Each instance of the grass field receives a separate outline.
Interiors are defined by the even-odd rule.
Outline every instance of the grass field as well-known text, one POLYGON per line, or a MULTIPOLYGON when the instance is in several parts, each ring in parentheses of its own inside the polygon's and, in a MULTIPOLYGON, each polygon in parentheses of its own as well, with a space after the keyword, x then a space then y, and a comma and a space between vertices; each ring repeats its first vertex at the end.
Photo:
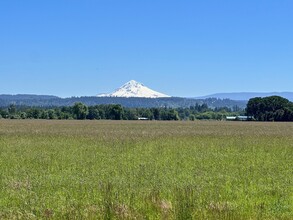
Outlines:
POLYGON ((144 219, 293 219, 293 123, 221 122, 197 122, 81 121, 0 120, 0 219, 144 219))

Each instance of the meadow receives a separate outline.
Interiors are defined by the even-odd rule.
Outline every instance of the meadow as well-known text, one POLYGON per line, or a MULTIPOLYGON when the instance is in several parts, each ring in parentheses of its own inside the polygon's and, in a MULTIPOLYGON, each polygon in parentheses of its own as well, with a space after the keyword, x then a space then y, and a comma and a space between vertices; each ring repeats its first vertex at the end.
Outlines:
POLYGON ((5 120, 0 120, 0 219, 293 219, 293 123, 226 122, 217 121, 174 122, 150 121, 87 121, 5 120))

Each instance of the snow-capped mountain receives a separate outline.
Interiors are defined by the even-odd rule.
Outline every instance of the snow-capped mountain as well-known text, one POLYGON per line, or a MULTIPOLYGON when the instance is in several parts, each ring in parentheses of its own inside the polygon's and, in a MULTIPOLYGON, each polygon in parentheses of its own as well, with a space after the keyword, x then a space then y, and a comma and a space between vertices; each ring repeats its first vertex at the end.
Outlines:
POLYGON ((136 80, 131 80, 112 93, 98 95, 98 97, 139 97, 148 98, 152 98, 171 97, 167 95, 153 90, 145 86, 141 83, 134 81, 136 80))

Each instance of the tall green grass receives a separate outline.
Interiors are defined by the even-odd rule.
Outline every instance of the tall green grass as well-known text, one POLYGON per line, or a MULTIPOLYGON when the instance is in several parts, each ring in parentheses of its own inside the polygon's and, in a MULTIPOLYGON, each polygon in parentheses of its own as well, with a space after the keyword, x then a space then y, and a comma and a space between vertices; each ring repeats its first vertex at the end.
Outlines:
POLYGON ((0 120, 0 219, 170 219, 293 219, 293 123, 188 122, 128 122, 98 121, 26 121, 0 120))

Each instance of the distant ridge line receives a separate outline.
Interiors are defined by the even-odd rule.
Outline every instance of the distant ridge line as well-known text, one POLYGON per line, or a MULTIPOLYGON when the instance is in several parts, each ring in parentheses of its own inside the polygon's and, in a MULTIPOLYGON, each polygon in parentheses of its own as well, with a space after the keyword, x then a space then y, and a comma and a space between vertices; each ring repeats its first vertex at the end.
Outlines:
POLYGON ((247 102, 243 101, 223 100, 211 98, 205 99, 199 99, 187 98, 173 97, 151 98, 129 97, 104 97, 88 96, 78 97, 62 98, 56 97, 52 98, 51 96, 42 96, 35 95, 31 96, 13 95, 9 96, 5 95, 0 95, 0 107, 7 107, 11 104, 14 104, 18 106, 42 107, 63 106, 71 106, 77 102, 81 102, 89 106, 105 104, 119 104, 125 107, 143 108, 160 107, 169 107, 173 108, 194 106, 197 104, 207 104, 210 108, 221 107, 227 107, 231 108, 237 106, 240 108, 245 108, 247 102))
POLYGON ((291 101, 293 101, 293 92, 236 92, 234 93, 217 93, 205 96, 195 97, 195 99, 217 98, 222 99, 226 99, 247 101, 251 98, 258 97, 277 96, 280 96, 287 99, 291 101))

